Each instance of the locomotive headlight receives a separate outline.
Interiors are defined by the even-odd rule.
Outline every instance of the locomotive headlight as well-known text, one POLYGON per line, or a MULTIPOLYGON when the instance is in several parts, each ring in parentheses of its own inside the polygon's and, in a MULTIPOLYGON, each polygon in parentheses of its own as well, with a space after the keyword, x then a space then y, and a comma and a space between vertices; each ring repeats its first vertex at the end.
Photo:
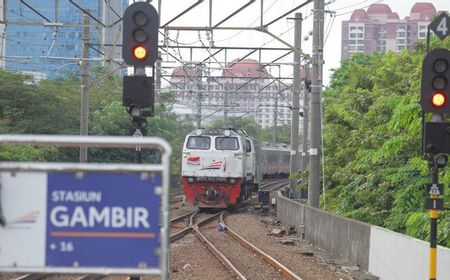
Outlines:
POLYGON ((193 177, 189 177, 188 180, 188 182, 193 183, 194 182, 194 178, 193 177))
POLYGON ((234 178, 232 178, 228 181, 232 184, 236 183, 236 179, 234 178))
POLYGON ((202 135, 203 131, 201 129, 197 129, 195 132, 196 135, 198 136, 202 135))
POLYGON ((225 130, 224 133, 225 136, 229 137, 231 135, 231 131, 229 130, 225 130))

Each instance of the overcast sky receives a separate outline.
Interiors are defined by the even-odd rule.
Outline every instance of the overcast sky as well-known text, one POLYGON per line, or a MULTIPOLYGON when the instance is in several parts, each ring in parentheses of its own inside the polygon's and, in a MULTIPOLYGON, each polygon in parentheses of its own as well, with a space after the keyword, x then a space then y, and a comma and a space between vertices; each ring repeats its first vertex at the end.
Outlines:
MULTIPOLYGON (((375 3, 389 4, 393 12, 397 12, 402 19, 409 15, 412 6, 417 2, 431 2, 438 10, 450 10, 450 0, 417 1, 411 0, 336 0, 325 7, 327 10, 335 12, 334 17, 327 13, 325 21, 325 33, 326 39, 324 51, 325 66, 324 71, 324 80, 326 85, 329 81, 330 69, 339 67, 341 47, 341 21, 349 19, 353 10, 361 8, 366 10, 369 5, 375 3)), ((266 34, 255 31, 214 31, 214 45, 219 46, 235 46, 258 47, 262 46, 283 47, 283 45, 266 34)), ((221 26, 257 26, 260 22, 261 1, 257 0, 245 10, 226 22, 221 26)), ((171 24, 178 26, 208 26, 208 18, 209 0, 204 2, 171 24)), ((304 0, 264 0, 264 24, 306 1, 304 0)), ((213 0, 213 25, 249 1, 250 0, 213 0)), ((168 36, 181 44, 208 45, 211 37, 204 32, 181 32, 171 31, 168 36)), ((161 24, 165 23, 197 0, 162 0, 161 24)), ((286 41, 293 45, 294 39, 293 30, 294 24, 292 20, 284 18, 269 27, 269 31, 281 37, 286 41)), ((303 35, 307 35, 312 29, 313 17, 311 13, 314 4, 310 3, 297 11, 302 13, 304 19, 303 30, 303 35)), ((268 62, 283 54, 278 52, 264 52, 261 62, 268 62)), ((248 51, 229 51, 227 61, 244 56, 248 51)), ((190 52, 181 49, 176 51, 176 56, 186 61, 190 60, 190 52)), ((305 53, 311 53, 312 45, 312 38, 306 41, 302 40, 302 47, 305 53)), ((207 53, 198 51, 193 53, 193 60, 201 60, 207 57, 207 53)), ((292 69, 288 66, 282 66, 282 75, 292 76, 292 69)), ((288 56, 282 62, 292 62, 292 56, 288 56)), ((225 56, 217 56, 218 61, 225 61, 225 56)), ((251 58, 258 59, 258 54, 253 54, 251 58)), ((268 69, 273 73, 276 69, 268 69)), ((154 5, 157 5, 157 1, 153 0, 154 5)), ((287 17, 294 17, 293 13, 287 17)))

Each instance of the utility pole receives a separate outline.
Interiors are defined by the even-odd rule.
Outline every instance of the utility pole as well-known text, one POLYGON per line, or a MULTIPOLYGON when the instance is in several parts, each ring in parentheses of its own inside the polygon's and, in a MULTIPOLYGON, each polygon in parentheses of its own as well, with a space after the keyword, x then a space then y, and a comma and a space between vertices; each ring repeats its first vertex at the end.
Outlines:
POLYGON ((272 138, 272 142, 275 143, 277 142, 276 135, 277 135, 278 117, 278 95, 281 91, 281 67, 282 66, 278 65, 278 78, 279 78, 277 91, 275 94, 275 101, 274 108, 275 106, 274 113, 274 124, 272 132, 273 133, 272 138))
POLYGON ((196 102, 196 128, 201 128, 201 124, 202 106, 202 65, 200 64, 198 65, 197 65, 195 70, 197 81, 196 80, 197 85, 196 102))
MULTIPOLYGON (((295 13, 295 25, 294 46, 298 51, 294 51, 293 76, 293 99, 292 110, 291 133, 291 141, 290 170, 290 174, 298 173, 298 162, 299 130, 299 112, 300 90, 300 77, 301 57, 299 51, 301 50, 302 28, 302 13, 295 13)), ((290 193, 293 193, 297 185, 296 180, 291 178, 290 181, 290 193)))
POLYGON ((310 63, 311 62, 307 61, 304 68, 305 73, 305 77, 303 89, 303 124, 302 129, 303 127, 302 140, 302 153, 300 167, 300 171, 303 172, 305 171, 308 164, 308 156, 307 152, 308 144, 308 140, 309 118, 310 111, 309 106, 309 91, 307 85, 309 79, 310 79, 309 75, 310 69, 309 65, 310 63))
POLYGON ((7 4, 6 0, 1 0, 0 3, 1 7, 0 16, 0 34, 1 32, 0 39, 0 68, 5 68, 6 64, 5 54, 6 54, 5 50, 6 42, 5 43, 6 35, 6 23, 5 25, 6 17, 6 11, 7 9, 6 4, 7 4))
MULTIPOLYGON (((81 65, 81 103, 80 126, 80 135, 88 135, 88 122, 89 100, 88 86, 89 72, 89 67, 88 63, 89 53, 89 42, 90 38, 89 29, 89 19, 88 15, 84 14, 83 15, 82 40, 83 45, 81 65)), ((80 147, 80 162, 87 162, 87 147, 80 147)))
POLYGON ((311 113, 311 120, 310 149, 309 153, 310 159, 310 168, 308 190, 308 201, 310 206, 318 208, 319 206, 320 184, 320 174, 321 142, 322 135, 321 122, 321 105, 322 87, 323 43, 324 4, 324 0, 314 0, 314 8, 313 12, 314 16, 313 23, 313 45, 312 68, 313 75, 311 89, 311 105, 310 109, 311 113))
POLYGON ((156 101, 161 100, 161 78, 162 74, 161 69, 161 63, 162 61, 161 54, 162 53, 158 52, 158 57, 155 64, 156 72, 155 87, 155 99, 158 100, 156 101))
POLYGON ((275 96, 274 113, 274 121, 272 133, 272 142, 275 143, 276 143, 277 126, 278 124, 278 92, 274 92, 275 96))
POLYGON ((224 110, 224 128, 228 128, 228 96, 228 91, 226 86, 225 85, 225 90, 223 94, 224 110))

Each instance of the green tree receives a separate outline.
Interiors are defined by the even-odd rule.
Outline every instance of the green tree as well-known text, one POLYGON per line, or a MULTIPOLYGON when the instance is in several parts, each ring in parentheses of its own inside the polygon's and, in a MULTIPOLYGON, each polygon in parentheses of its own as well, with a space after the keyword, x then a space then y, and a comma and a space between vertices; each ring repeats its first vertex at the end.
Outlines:
MULTIPOLYGON (((335 71, 330 86, 324 93, 324 138, 325 170, 327 190, 327 208, 345 216, 388 228, 420 238, 427 239, 429 231, 423 193, 424 185, 431 181, 426 162, 421 158, 420 143, 421 136, 420 91, 421 64, 425 54, 423 46, 419 44, 414 50, 397 53, 377 54, 369 56, 361 54, 357 54, 342 63, 340 68, 335 71)), ((449 213, 445 211, 440 220, 439 243, 450 247, 449 213)), ((437 47, 450 48, 450 39, 443 42, 433 41, 432 48, 437 47)), ((442 182, 448 186, 449 181, 448 168, 442 172, 442 182)), ((446 202, 450 198, 447 193, 446 202)))
MULTIPOLYGON (((172 174, 180 174, 181 150, 185 135, 193 129, 191 125, 182 122, 173 114, 169 112, 162 106, 157 105, 155 111, 155 116, 148 119, 148 136, 157 136, 167 140, 172 145, 173 153, 171 160, 172 174)), ((131 135, 134 131, 131 125, 131 119, 121 102, 113 101, 112 103, 94 112, 93 117, 91 133, 95 135, 131 135)), ((115 150, 116 151, 106 150, 102 150, 92 149, 90 153, 90 158, 94 161, 108 161, 133 162, 135 155, 133 151, 115 150)), ((144 155, 144 160, 150 161, 154 160, 154 153, 149 153, 144 155)))

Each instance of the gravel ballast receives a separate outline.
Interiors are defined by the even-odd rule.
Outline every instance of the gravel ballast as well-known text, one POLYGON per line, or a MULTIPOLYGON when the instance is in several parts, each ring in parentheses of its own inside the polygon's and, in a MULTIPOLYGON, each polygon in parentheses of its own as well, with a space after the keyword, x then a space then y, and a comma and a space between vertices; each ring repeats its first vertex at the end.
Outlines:
POLYGON ((279 242, 287 237, 277 237, 269 235, 271 228, 263 223, 259 222, 260 215, 252 213, 237 213, 231 215, 226 218, 226 222, 228 226, 240 235, 265 252, 276 259, 299 276, 304 280, 351 280, 349 276, 333 270, 333 268, 318 263, 314 257, 302 254, 310 251, 308 246, 297 245, 291 246, 287 245, 283 245, 279 242))

